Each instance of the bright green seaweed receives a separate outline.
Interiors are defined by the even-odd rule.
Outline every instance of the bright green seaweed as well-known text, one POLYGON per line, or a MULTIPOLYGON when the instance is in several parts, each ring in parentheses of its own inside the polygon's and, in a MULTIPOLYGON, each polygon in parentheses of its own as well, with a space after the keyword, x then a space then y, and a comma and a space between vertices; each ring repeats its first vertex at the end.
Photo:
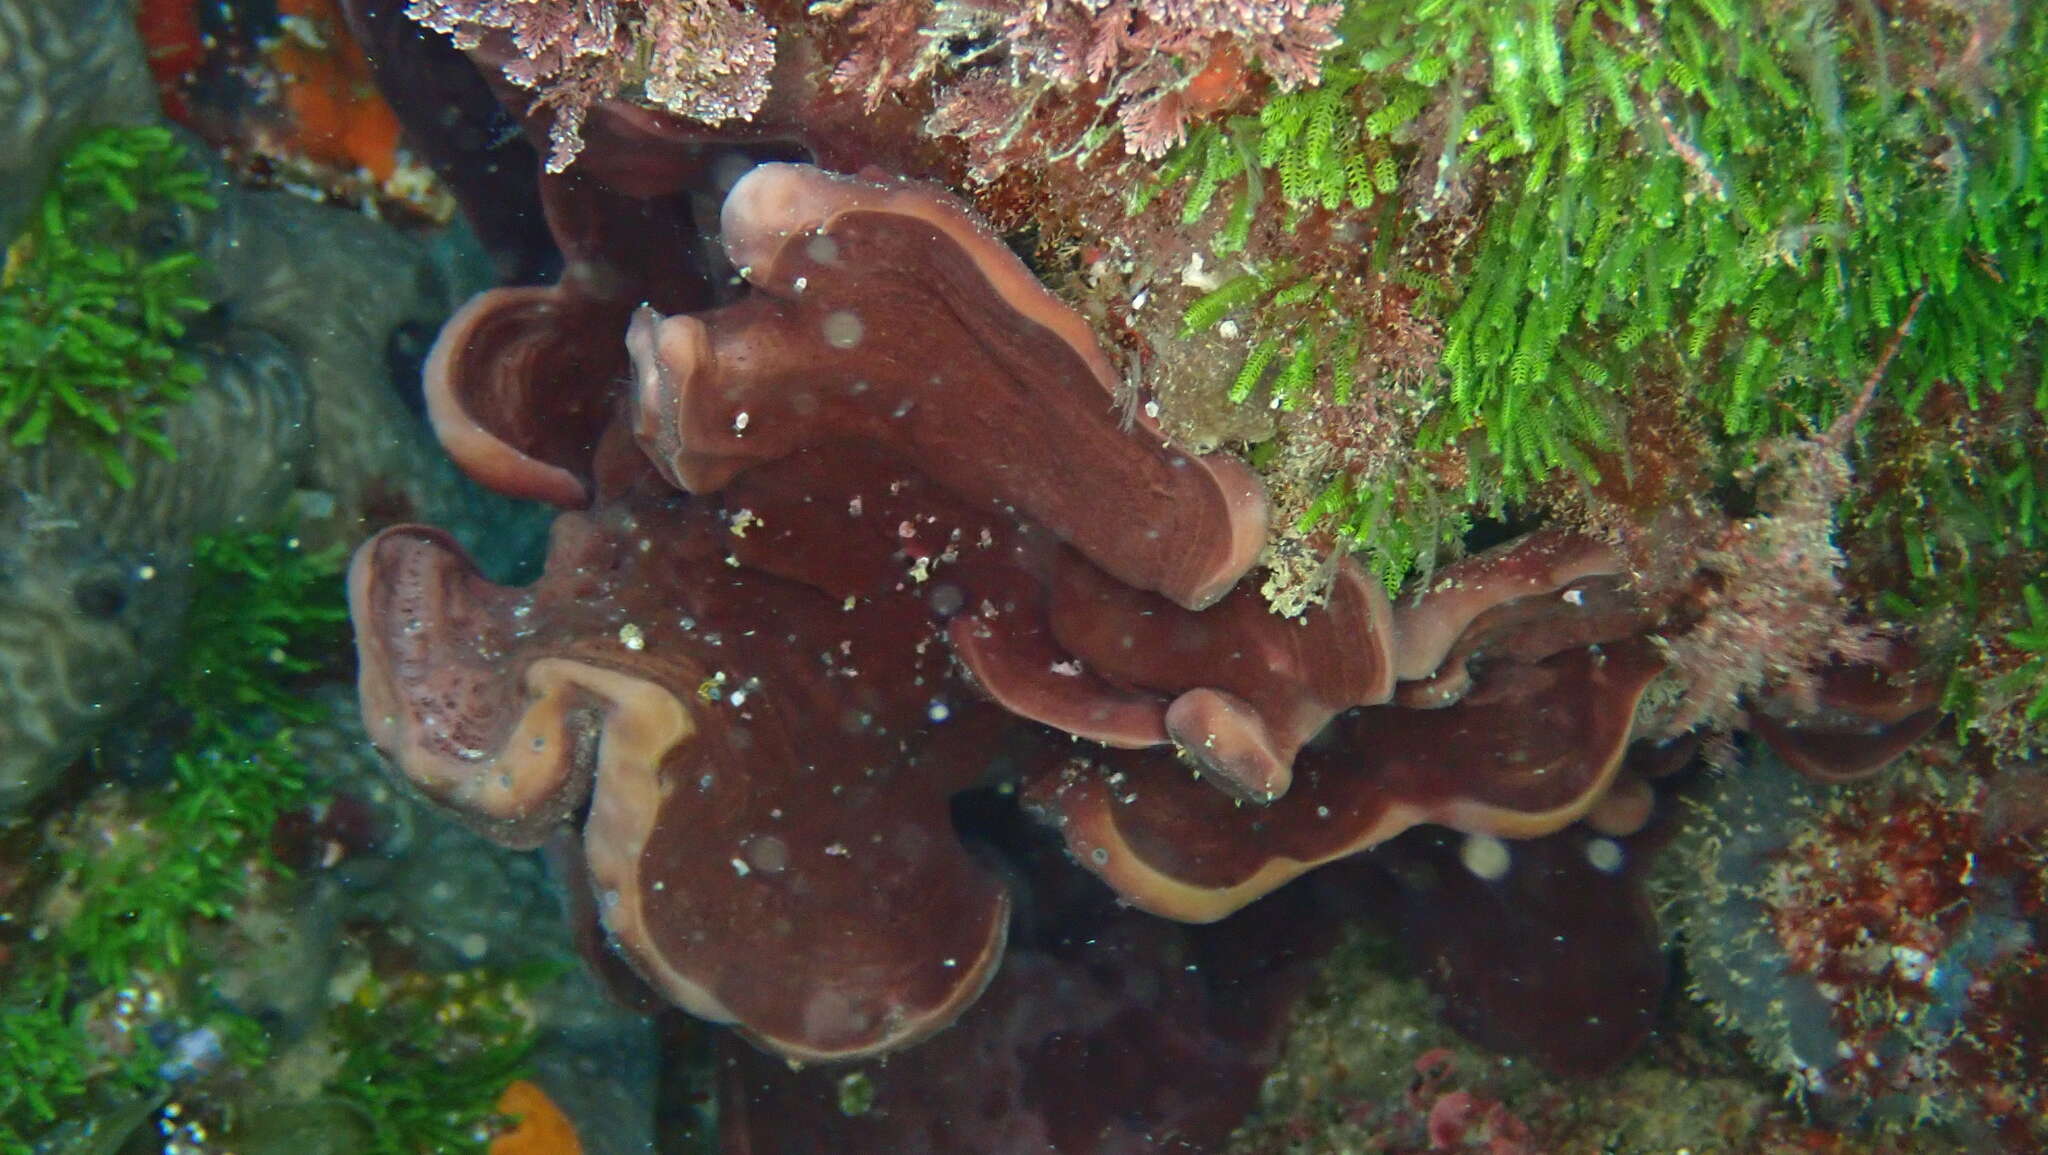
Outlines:
POLYGON ((65 156, 26 229, 8 250, 4 278, 0 278, 0 436, 14 449, 56 439, 96 457, 123 489, 133 484, 133 472, 123 457, 125 441, 134 440, 169 458, 176 453, 160 430, 164 410, 188 397, 202 370, 178 344, 190 320, 212 306, 199 292, 200 257, 185 245, 175 215, 215 208, 206 179, 168 130, 157 127, 110 127, 86 134, 65 156))
MULTIPOLYGON (((2048 13, 2010 4, 1925 11, 1899 26, 1875 4, 1721 0, 1352 0, 1318 87, 1268 94, 1254 114, 1200 126, 1129 201, 1135 212, 1177 188, 1182 221, 1215 224, 1210 249, 1241 269, 1185 308, 1187 331, 1234 325, 1247 349, 1230 396, 1328 415, 1369 393, 1420 415, 1413 445, 1325 479, 1297 528, 1335 531, 1394 589, 1445 551, 1474 517, 1530 515, 1632 463, 1658 423, 1705 447, 1708 476, 1739 477, 1770 439, 1817 436, 1842 415, 1888 355, 1877 403, 1856 434, 1882 438, 1839 512, 1865 562, 1897 555, 1907 589, 1879 608, 1907 622, 1943 619, 1948 636, 2001 638, 2015 651, 2036 639, 2011 574, 1978 580, 1987 560, 2016 573, 2048 557, 2048 389, 2037 338, 2048 304, 2048 13), (1362 379, 1377 334, 1359 324, 1350 290, 1363 276, 1412 292, 1411 312, 1441 340, 1435 370, 1407 379, 1362 379), (1261 213, 1291 233, 1314 216, 1331 238, 1364 237, 1357 246, 1262 258, 1261 213), (1922 434, 1933 444, 1898 450, 1918 424, 1959 431, 1922 434), (1653 391, 1676 400, 1663 411, 1642 404, 1653 391)), ((2048 703, 2048 670, 2029 652, 1992 698, 2048 703)), ((1967 664, 1949 703, 1971 719, 1980 664, 1967 664)))
MULTIPOLYGON (((131 801, 98 831, 92 805, 81 808, 76 836, 62 840, 48 894, 59 894, 41 918, 49 933, 16 956, 0 999, 0 1155, 23 1155, 40 1143, 65 1142, 63 1127, 84 1117, 117 1116, 161 1102, 171 1087, 162 1050, 140 1031, 123 1033, 121 1048, 107 1044, 110 1006, 167 990, 185 1030, 210 1025, 222 1039, 228 1064, 253 1064, 268 1048, 260 1027, 213 995, 205 977, 186 974, 194 926, 231 917, 258 872, 289 875, 269 843, 279 816, 308 800, 307 771, 292 729, 320 716, 301 683, 325 670, 346 645, 340 551, 307 552, 290 533, 239 531, 202 539, 195 556, 197 600, 188 614, 184 647, 164 690, 188 724, 171 757, 168 783, 131 801)), ((396 990, 371 979, 338 1014, 332 1029, 347 1051, 329 1093, 370 1123, 372 1149, 393 1154, 481 1147, 493 1100, 524 1063, 534 1041, 531 1020, 520 1009, 524 995, 553 972, 529 975, 472 974, 427 980, 396 990)))
MULTIPOLYGON (((1242 251, 1255 214, 1278 204, 1291 222, 1320 209, 1377 225, 1366 259, 1384 273, 1386 257, 1431 214, 1429 194, 1466 189, 1481 223, 1448 275, 1419 299, 1442 335, 1441 374, 1412 388, 1432 413, 1419 447, 1468 454, 1463 500, 1496 514, 1560 474, 1592 480, 1598 452, 1626 452, 1625 396, 1647 381, 1676 383, 1695 417, 1744 464, 1757 438, 1818 430, 1843 411, 1916 298, 1923 309, 1885 384, 1889 402, 1910 413, 1937 384, 1960 387, 1973 405, 2025 373, 2034 408, 2048 407, 2048 391, 2029 367, 2030 335, 2048 303, 2048 166, 2048 20, 1987 7, 1975 28, 1937 13, 1897 36, 1876 6, 1707 0, 1546 0, 1513 2, 1353 0, 1320 87, 1271 95, 1257 115, 1198 129, 1133 206, 1179 183, 1187 221, 1223 211, 1215 250, 1242 251)), ((1328 282, 1351 272, 1334 260, 1327 270, 1263 267, 1225 283, 1187 309, 1191 329, 1238 317, 1250 349, 1233 395, 1264 389, 1283 407, 1349 400, 1360 344, 1328 282)), ((1406 508, 1413 474, 1332 487, 1312 514, 1394 561, 1379 568, 1394 581, 1411 567, 1372 537, 1406 508)), ((1440 535, 1409 529, 1404 538, 1426 552, 1440 535)))

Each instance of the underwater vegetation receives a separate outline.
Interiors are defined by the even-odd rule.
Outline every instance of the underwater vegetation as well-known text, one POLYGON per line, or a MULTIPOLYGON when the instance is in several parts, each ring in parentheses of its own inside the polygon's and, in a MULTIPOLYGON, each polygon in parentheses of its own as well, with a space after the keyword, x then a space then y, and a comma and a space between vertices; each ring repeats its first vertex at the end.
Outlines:
POLYGON ((154 123, 91 127, 65 141, 10 253, 3 295, 8 452, 0 469, 0 666, 5 682, 5 837, 0 850, 0 1150, 44 1151, 130 1140, 144 1130, 193 1150, 226 1136, 246 1150, 266 1149, 248 1126, 264 1097, 341 1114, 340 1136, 373 1122, 359 1150, 479 1149, 508 1122, 492 1105, 508 1081, 529 1068, 536 1032, 530 998, 560 967, 471 966, 468 973, 366 974, 348 1007, 313 1029, 291 1026, 244 975, 252 951, 236 937, 319 885, 342 843, 307 858, 292 832, 335 808, 334 759, 304 742, 332 726, 333 707, 310 692, 336 676, 345 633, 340 579, 346 544, 378 503, 404 508, 440 497, 433 474, 377 475, 402 442, 313 454, 310 434, 406 414, 401 397, 382 390, 388 338, 414 308, 449 286, 409 240, 374 236, 314 205, 252 198, 222 183, 190 140, 154 123), (280 319, 300 293, 273 261, 279 234, 300 245, 325 236, 330 260, 377 256, 409 281, 349 310, 280 319), (334 1057, 333 1069, 286 1077, 310 1037, 334 1057))
POLYGON ((661 7, 621 4, 556 10, 439 7, 554 164, 609 189, 541 182, 570 271, 556 286, 477 298, 444 332, 427 377, 442 441, 472 477, 566 510, 541 584, 519 590, 478 581, 445 535, 390 532, 358 555, 355 603, 368 724, 414 784, 491 836, 517 845, 573 821, 602 898, 598 917, 635 970, 673 1001, 793 1058, 892 1051, 957 1014, 995 965, 1002 896, 927 859, 864 861, 849 834, 871 830, 882 847, 943 841, 911 798, 959 792, 969 778, 946 735, 991 725, 988 704, 1103 746, 1005 773, 1077 861, 1142 910, 1207 921, 1227 915, 1313 866, 1386 844, 1419 821, 1514 845, 1583 821, 1604 838, 1680 821, 1662 779, 1701 740, 1732 765, 1729 731, 1753 731, 1795 772, 1835 784, 1877 773, 1937 726, 1946 706, 1977 753, 1946 772, 2004 780, 2039 742, 2032 594, 2041 459, 2034 153, 2042 27, 2024 13, 1678 4, 1043 5, 1013 11, 971 3, 826 5, 776 26, 777 70, 815 50, 841 62, 823 76, 766 75, 769 93, 747 119, 690 121, 618 79, 579 88, 558 60, 630 44, 661 7), (701 226, 660 199, 700 187, 719 162, 688 158, 717 147, 802 148, 829 170, 868 166, 954 189, 1025 252, 1054 309, 930 188, 872 169, 857 183, 774 166, 718 182, 732 290, 649 265, 631 236, 685 236, 701 226), (841 990, 844 1019, 802 1019, 790 1001, 840 972, 797 931, 828 876, 834 935, 905 978, 841 990), (886 655, 911 642, 908 701, 881 696, 866 677, 816 686, 781 657, 736 640, 770 635, 784 647, 886 655), (721 822, 699 846, 663 844, 645 807, 681 805, 655 784, 696 782, 721 822), (790 935, 776 950, 822 969, 754 977, 710 927, 790 935), (953 912, 913 943, 881 931, 910 917, 911 892, 953 912), (835 781, 836 808, 799 810, 789 765, 835 781), (1185 449, 1170 483, 1141 480, 1163 434, 1185 449), (898 747, 895 767, 839 766, 859 744, 880 738, 898 747), (1076 509, 1076 483, 1119 495, 1114 523, 1076 509), (796 719, 861 717, 820 750, 796 719), (782 552, 847 539, 837 569, 782 552), (1987 599, 1931 577, 1964 566, 1995 591, 1987 599), (936 984, 913 961, 929 946, 958 974, 936 984), (1124 447, 1082 411, 1122 408, 1124 447), (770 927, 740 926, 719 911, 790 911, 770 927), (799 605, 843 602, 841 625, 813 624, 799 605), (630 382, 610 399, 567 382, 614 375, 630 382), (593 733, 568 704, 589 695, 607 703, 593 733), (915 218, 943 238, 920 250, 894 219, 915 218), (1262 591, 1246 583, 1248 541, 1271 569, 1262 591), (970 680, 924 662, 947 649, 970 680), (929 382, 895 366, 943 361, 929 382))
MULTIPOLYGON (((184 180, 197 185, 214 207, 205 212, 158 201, 141 202, 129 221, 152 255, 192 254, 185 273, 208 306, 163 353, 191 371, 175 404, 110 394, 99 398, 123 422, 129 400, 151 416, 112 431, 76 416, 54 392, 46 398, 51 421, 38 443, 11 446, 0 464, 0 654, 0 816, 18 816, 51 790, 99 734, 147 705, 144 692, 176 647, 179 623, 194 595, 189 562, 199 537, 290 520, 313 548, 352 544, 371 528, 414 509, 456 518, 494 517, 504 510, 462 489, 451 470, 422 466, 408 383, 428 332, 462 294, 484 281, 456 242, 401 234, 362 215, 229 183, 203 146, 159 124, 94 129, 91 141, 132 133, 177 144, 184 180), (134 483, 117 486, 110 468, 134 483)), ((42 316, 46 299, 8 298, 53 328, 28 331, 26 350, 85 338, 64 313, 42 316)), ((151 260, 114 230, 88 238, 116 262, 151 260)), ((36 374, 69 362, 45 359, 7 382, 23 393, 48 382, 36 374)), ((143 323, 121 307, 99 319, 105 324, 143 323)), ((522 535, 499 532, 502 554, 523 549, 522 535)), ((93 349, 129 347, 93 340, 93 349)))
POLYGON ((13 448, 43 444, 56 429, 70 444, 98 459, 118 486, 133 486, 135 478, 120 452, 124 434, 169 457, 175 454, 162 429, 163 409, 186 399, 203 369, 178 343, 191 319, 211 306, 197 282, 199 255, 176 244, 180 232, 161 217, 182 210, 205 211, 217 207, 204 173, 186 163, 184 150, 164 128, 100 129, 76 143, 65 156, 24 233, 10 245, 0 293, 0 428, 13 448))
MULTIPOLYGON (((2037 1149, 2048 1137, 2044 741, 2048 736, 2048 389, 2041 359, 2048 15, 2019 4, 1689 0, 839 0, 296 0, 274 12, 149 5, 157 91, 238 177, 385 214, 352 246, 293 243, 303 225, 159 129, 84 136, 9 253, 16 333, 78 350, 0 383, 0 423, 27 447, 136 471, 139 447, 206 461, 177 425, 272 356, 281 413, 262 522, 234 512, 177 559, 119 558, 190 582, 164 697, 174 748, 72 765, 108 721, 71 722, 20 784, 20 872, 0 1072, 46 1075, 0 1104, 10 1150, 60 1137, 75 1110, 260 1150, 294 1129, 330 1130, 347 1150, 418 1151, 514 1140, 592 1145, 606 1115, 654 1131, 657 1106, 591 1107, 539 1072, 552 1036, 549 969, 461 928, 560 896, 590 971, 618 1003, 664 1016, 662 1141, 680 1148, 678 1083, 727 1151, 1666 1150, 2037 1149), (423 899, 398 934, 355 930, 432 891, 356 865, 428 841, 492 866, 499 885, 423 899), (502 275, 446 316, 459 276, 391 239, 433 217, 447 190, 502 275), (337 569, 346 547, 360 733, 312 688, 345 672, 337 569), (307 753, 374 749, 400 792, 331 783, 307 753), (152 206, 182 206, 175 243, 67 249, 52 236, 125 236, 152 206), (308 1016, 271 980, 295 969, 324 979, 308 1016), (433 481, 452 465, 503 505, 433 481), (521 526, 553 521, 537 570, 521 526)), ((20 482, 21 572, 56 575, 54 537, 100 523, 20 482)))
MULTIPOLYGON (((55 853, 8 870, 8 907, 30 913, 8 918, 5 1027, 0 1040, 0 1150, 26 1152, 81 1140, 85 1127, 137 1127, 194 1083, 260 1066, 274 1048, 265 1026, 210 986, 208 968, 193 967, 195 930, 231 919, 257 889, 293 876, 272 835, 283 818, 313 801, 294 728, 315 721, 320 709, 296 687, 330 660, 343 612, 337 553, 308 554, 286 533, 252 532, 207 538, 197 550, 195 580, 206 593, 190 610, 185 645, 164 687, 182 729, 158 783, 145 790, 103 792, 60 821, 48 837, 55 853)), ((333 1027, 343 1058, 323 1092, 372 1123, 373 1137, 362 1150, 399 1153, 481 1146, 473 1136, 532 1048, 532 1025, 516 1008, 537 977, 479 975, 364 983, 333 1027)), ((195 1117, 182 1124, 196 1145, 224 1121, 195 1117)))
MULTIPOLYGON (((1185 306, 1186 326, 1206 330, 1234 317, 1251 348, 1231 387, 1241 400, 1257 387, 1279 407, 1354 404, 1360 361, 1377 342, 1359 337, 1353 295, 1370 286, 1402 292, 1438 363, 1369 374, 1421 413, 1416 450, 1455 449, 1466 498, 1494 516, 1559 475, 1645 492, 1641 439, 1651 421, 1693 423, 1710 471, 1752 462, 1758 439, 1824 428, 1849 406, 1902 318, 1914 312, 1916 339, 1902 344, 1889 386, 1905 419, 1918 416, 1932 391, 1955 388, 1972 410, 2028 371, 2023 335, 2038 317, 2041 93, 2030 65, 2042 30, 2006 9, 1931 14, 1904 36, 1900 17, 1827 7, 1699 4, 1419 5, 1350 4, 1322 84, 1201 127, 1134 203, 1176 190, 1184 223, 1222 216, 1211 253, 1242 254, 1261 215, 1276 211, 1286 232, 1338 230, 1335 252, 1258 260, 1185 306), (1678 415, 1647 408, 1656 394, 1683 406, 1678 415), (1448 238, 1439 218, 1452 209, 1463 221, 1448 238)), ((1349 535, 1366 547, 1393 502, 1381 495, 1382 514, 1349 535)), ((2019 403, 2042 409, 2039 383, 2018 381, 2019 403)))
POLYGON ((1793 1075, 1793 1092, 1828 1113, 1850 1104, 1895 1127, 1947 1121, 1974 1145, 2025 1147, 2039 1138, 2040 1118, 2020 1102, 2037 1095, 2039 1056, 2029 1037, 2038 1006, 2043 958, 2031 924, 2042 912, 2044 874, 2037 820, 2014 814, 2040 785, 2038 766, 1990 783, 1942 772, 1937 751, 1866 792, 1830 795, 1769 774, 1768 764, 1731 776, 1702 798, 1702 821, 1683 838, 1678 855, 1708 884, 1674 900, 1689 942, 1696 992, 1719 1019, 1735 1024, 1772 1066, 1793 1075))

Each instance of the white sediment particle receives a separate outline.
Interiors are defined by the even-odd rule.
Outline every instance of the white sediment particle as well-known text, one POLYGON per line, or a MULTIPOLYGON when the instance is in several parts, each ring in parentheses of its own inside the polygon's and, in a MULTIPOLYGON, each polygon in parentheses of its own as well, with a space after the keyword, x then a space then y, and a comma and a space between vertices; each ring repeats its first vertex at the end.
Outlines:
POLYGON ((1926 952, 1909 945, 1893 945, 1889 951, 1898 971, 1908 982, 1922 983, 1934 973, 1933 960, 1926 952))
POLYGON ((1460 849, 1460 861, 1473 875, 1488 881, 1498 881, 1506 876, 1511 864, 1510 850, 1500 838, 1484 834, 1469 834, 1460 849))
POLYGON ((850 310, 838 310, 827 314, 822 322, 822 331, 827 344, 835 349, 844 350, 852 349, 860 344, 864 335, 864 325, 859 316, 850 310))
POLYGON ((1625 853, 1619 843, 1607 838, 1595 838, 1588 841, 1584 849, 1588 863, 1603 873, 1613 873, 1622 867, 1625 853))

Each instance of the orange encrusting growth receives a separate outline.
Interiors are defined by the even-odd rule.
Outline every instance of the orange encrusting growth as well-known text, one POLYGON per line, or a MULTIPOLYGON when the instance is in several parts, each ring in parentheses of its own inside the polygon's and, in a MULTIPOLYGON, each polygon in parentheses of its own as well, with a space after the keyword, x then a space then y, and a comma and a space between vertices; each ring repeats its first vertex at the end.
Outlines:
POLYGON ((1205 116, 1236 105, 1248 93, 1250 76, 1241 53, 1235 46, 1219 38, 1206 66, 1189 80, 1181 95, 1189 115, 1205 116))
POLYGON ((205 48, 194 0, 141 0, 137 14, 137 26, 146 49, 148 65, 156 86, 164 113, 172 119, 184 124, 190 121, 190 106, 184 92, 185 81, 205 62, 205 48))
POLYGON ((275 98, 267 85, 256 86, 263 94, 247 107, 206 109, 207 95, 195 94, 209 68, 246 67, 233 38, 217 43, 200 20, 200 0, 140 0, 136 21, 165 115, 210 137, 222 134, 245 140, 275 158, 299 160, 349 171, 363 170, 381 186, 398 171, 400 127, 395 114, 379 93, 368 59, 351 34, 337 0, 276 0, 277 29, 261 36, 259 69, 275 75, 275 98))
POLYGON ((489 1145, 489 1155, 582 1155, 582 1148, 573 1124, 567 1116, 539 1086, 527 1080, 516 1080, 507 1087, 495 1105, 498 1112, 517 1119, 511 1129, 495 1137, 489 1145))
POLYGON ((285 101, 292 119, 288 147, 312 161, 366 170, 380 184, 396 172, 400 128, 395 115, 377 91, 368 61, 351 35, 334 0, 278 0, 279 16, 302 22, 305 34, 288 32, 270 49, 270 61, 285 81, 285 101))

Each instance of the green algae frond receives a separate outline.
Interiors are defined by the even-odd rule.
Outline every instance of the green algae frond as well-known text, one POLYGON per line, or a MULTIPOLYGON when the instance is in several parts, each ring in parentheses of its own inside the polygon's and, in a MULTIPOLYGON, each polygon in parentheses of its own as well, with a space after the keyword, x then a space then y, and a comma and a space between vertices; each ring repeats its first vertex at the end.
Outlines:
MULTIPOLYGON (((142 1092, 160 1083, 155 1070, 164 1057, 141 1031, 129 1034, 130 1050, 110 1053, 89 1028, 106 991, 155 985, 186 962, 194 921, 227 917, 256 869, 280 871, 267 839, 279 815, 305 799, 305 772, 289 726, 311 718, 311 707, 289 684, 335 650, 345 618, 337 553, 308 554, 286 533, 237 532, 204 539, 196 546, 195 587, 202 592, 187 618, 188 641, 165 690, 188 724, 170 759, 169 782, 106 825, 109 837, 92 837, 93 807, 81 808, 78 837, 60 838, 44 935, 23 947, 0 1003, 0 1152, 27 1151, 32 1136, 117 1094, 142 1092)), ((207 1011, 228 1039, 248 1041, 255 1036, 226 1022, 227 1012, 207 1011)))
POLYGON ((330 1084, 330 1093, 350 1104, 372 1129, 366 1149, 374 1155, 415 1155, 420 1152, 483 1151, 498 1122, 492 1107, 504 1088, 523 1072, 535 1044, 536 1028, 529 997, 538 987, 560 975, 562 968, 549 965, 504 974, 484 969, 441 975, 410 974, 390 983, 371 978, 336 1013, 334 1029, 346 1057, 330 1084))
POLYGON ((2006 395, 2037 413, 2048 406, 2033 347, 2048 293, 2048 18, 2018 5, 1927 9, 1902 27, 1869 6, 1724 0, 1351 1, 1317 87, 1268 95, 1254 113, 1200 126, 1130 203, 1138 211, 1171 193, 1184 220, 1215 224, 1209 247, 1244 270, 1187 307, 1188 328, 1235 325, 1247 351, 1231 393, 1285 410, 1338 409, 1377 389, 1424 413, 1413 450, 1442 457, 1431 470, 1393 459, 1330 480, 1305 519, 1368 551, 1389 583, 1428 563, 1444 534, 1409 517, 1427 488, 1494 517, 1628 469, 1646 422, 1680 420, 1705 448, 1704 473, 1725 475, 1753 464, 1763 440, 1823 430, 1846 410, 1917 300, 1921 311, 1884 384, 1882 420, 1912 420, 1945 389, 1974 411, 2006 395), (1393 285, 1439 344, 1431 371, 1396 383, 1368 375, 1376 334, 1357 317, 1359 285, 1393 285), (1315 228, 1313 259, 1260 238, 1315 228), (1640 399, 1654 388, 1677 398, 1676 412, 1647 413, 1640 399))
POLYGON ((135 481, 123 455, 129 439, 169 458, 176 453, 162 434, 162 415, 201 381, 200 365, 177 346, 189 321, 212 305, 199 292, 200 257, 185 246, 173 221, 178 212, 213 209, 205 174, 193 165, 169 131, 155 126, 99 129, 81 138, 64 158, 24 233, 8 249, 4 277, 0 277, 0 436, 15 449, 57 440, 97 458, 123 489, 135 481))
MULTIPOLYGON (((307 551, 290 531, 244 531, 204 538, 195 549, 197 599, 187 615, 185 644, 163 688, 185 727, 170 756, 168 780, 153 790, 98 795, 58 822, 49 841, 54 867, 28 891, 39 934, 19 945, 0 997, 0 1155, 23 1155, 64 1141, 83 1120, 140 1127, 175 1090, 175 1063, 144 1029, 152 1022, 211 1028, 220 1039, 225 1065, 248 1072, 267 1058, 271 1043, 260 1024, 230 1006, 191 965, 197 926, 232 919, 263 876, 289 877, 270 840, 280 816, 313 800, 295 728, 318 721, 321 708, 305 693, 309 683, 330 677, 347 640, 341 551, 307 551)), ((325 1025, 339 1056, 320 1094, 366 1124, 368 1150, 403 1155, 426 1150, 481 1150, 493 1133, 492 1103, 527 1062, 536 1033, 528 996, 562 970, 550 963, 516 971, 365 979, 325 1025)))

